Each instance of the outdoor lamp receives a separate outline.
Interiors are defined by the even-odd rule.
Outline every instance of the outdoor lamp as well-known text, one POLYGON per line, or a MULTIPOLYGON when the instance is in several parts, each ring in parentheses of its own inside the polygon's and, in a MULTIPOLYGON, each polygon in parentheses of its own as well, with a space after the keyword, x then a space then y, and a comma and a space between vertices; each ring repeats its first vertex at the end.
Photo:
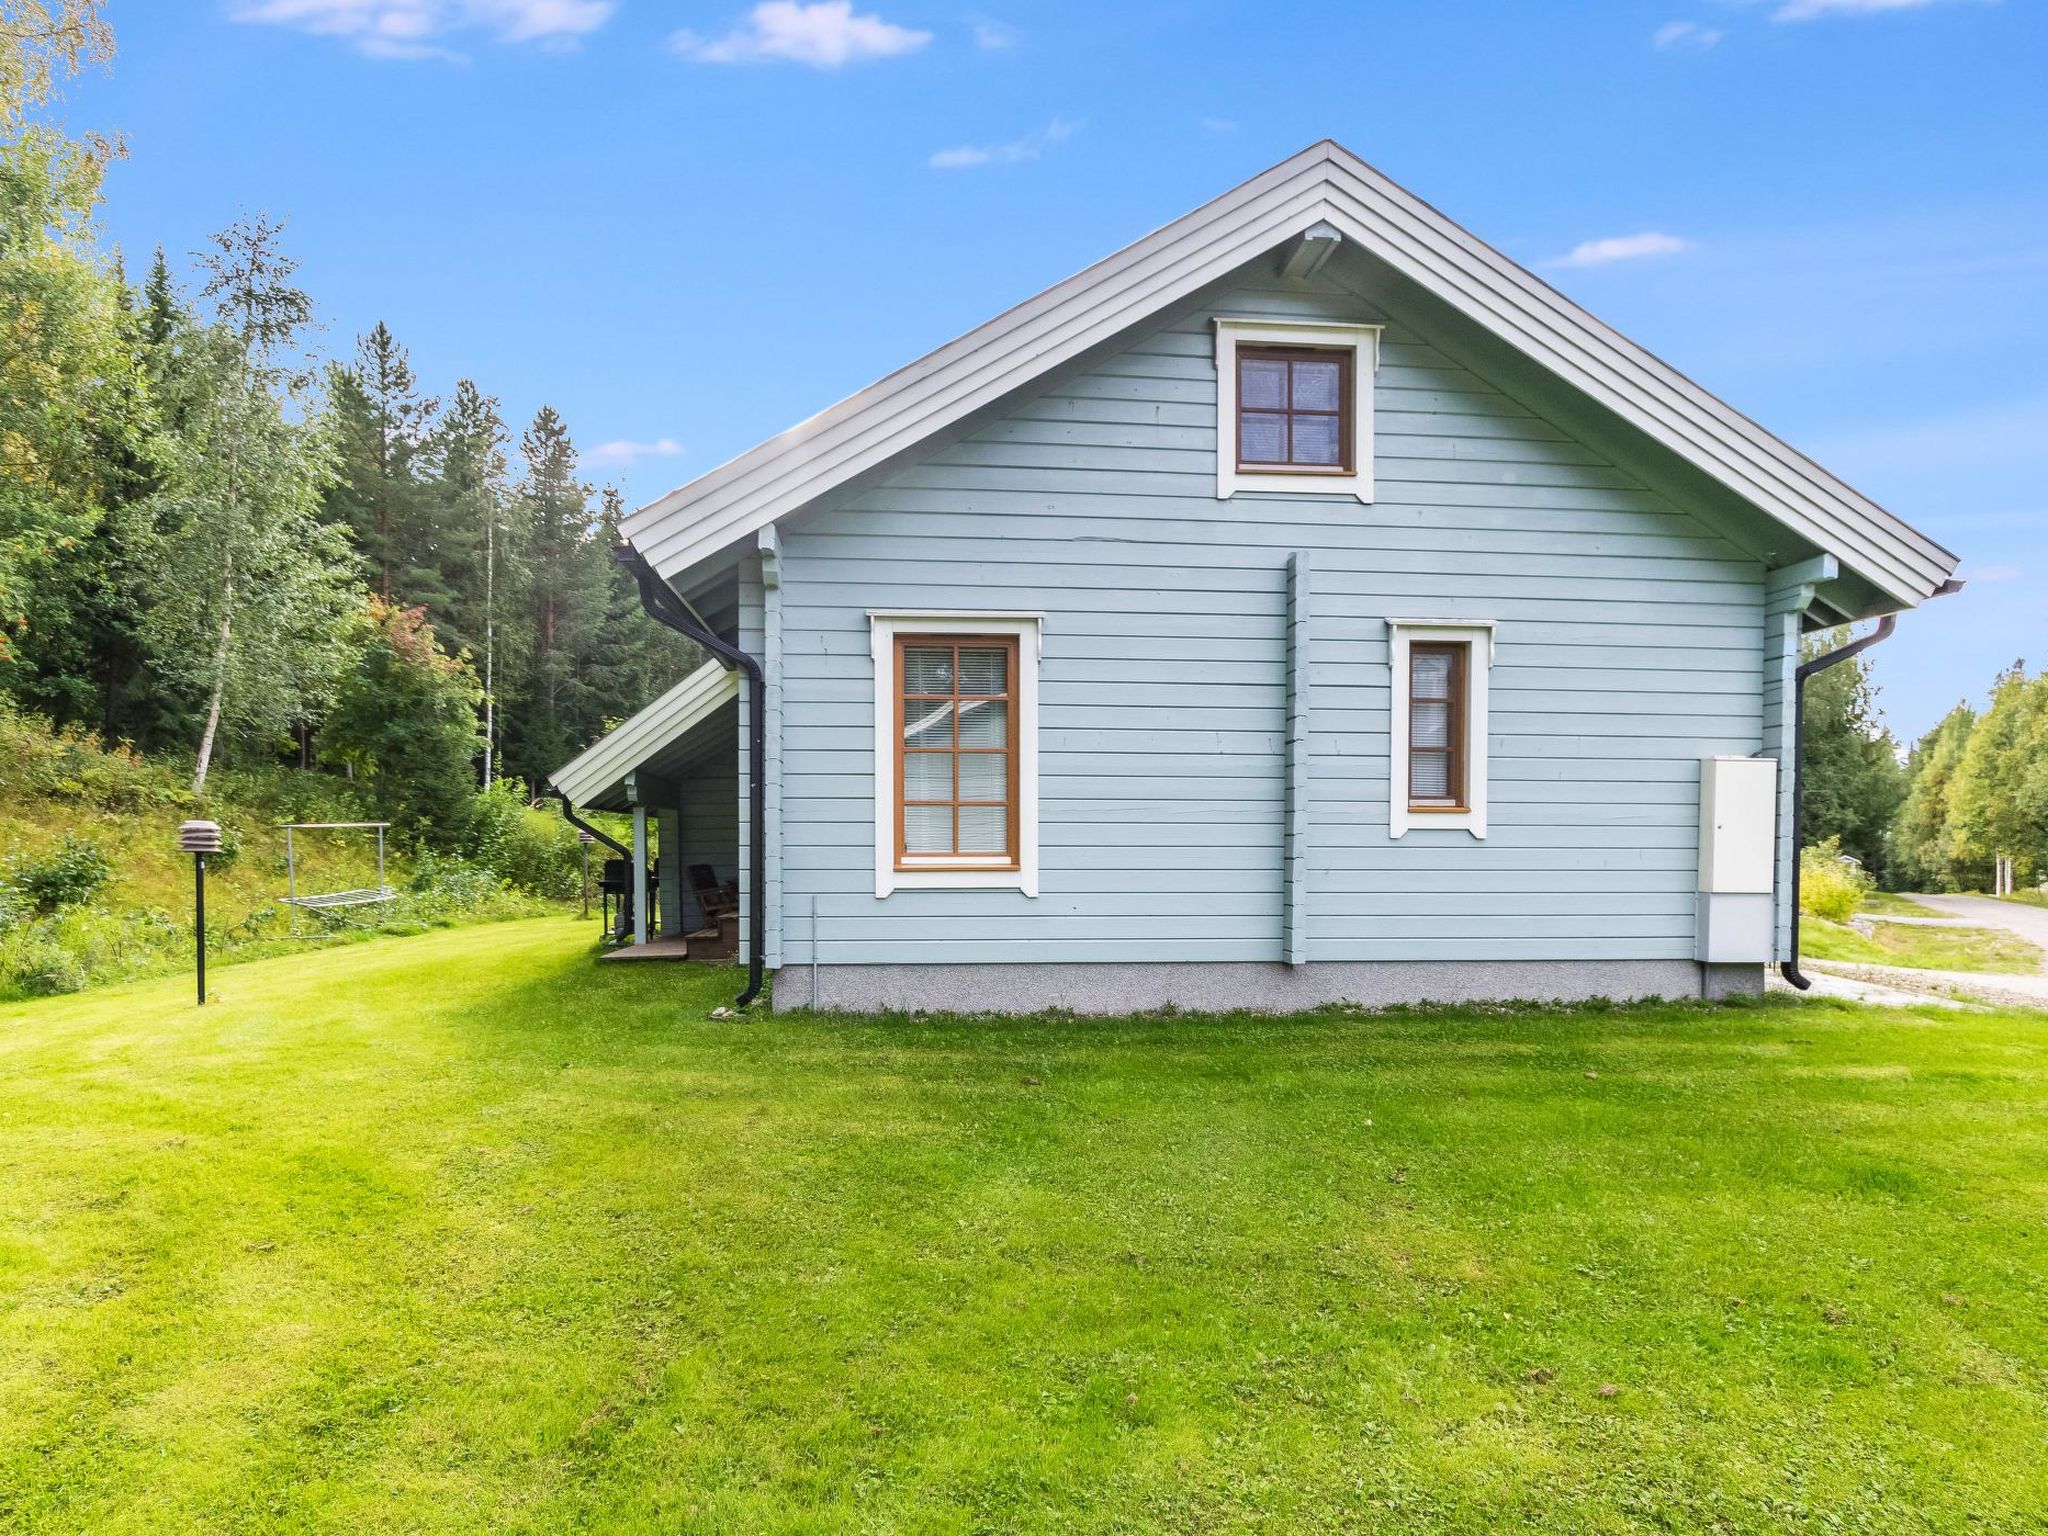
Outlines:
POLYGON ((221 827, 211 820, 187 820, 179 826, 179 849, 193 854, 195 875, 195 912, 197 1001, 202 1007, 206 1000, 205 961, 205 855, 221 851, 222 844, 221 827))

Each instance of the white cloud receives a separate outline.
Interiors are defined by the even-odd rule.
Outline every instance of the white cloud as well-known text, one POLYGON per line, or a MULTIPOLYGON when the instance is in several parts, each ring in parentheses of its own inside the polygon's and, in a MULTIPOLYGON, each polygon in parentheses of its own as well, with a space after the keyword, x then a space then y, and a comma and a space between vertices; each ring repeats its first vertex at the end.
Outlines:
POLYGON ((1786 0, 1773 13, 1772 20, 1780 22, 1808 21, 1835 16, 1858 16, 1917 9, 1940 2, 1937 0, 1786 0))
POLYGON ((2018 568, 2008 565, 1993 564, 1980 567, 1966 567, 1959 573, 1963 580, 1984 583, 2004 583, 2021 579, 2025 573, 2018 568))
POLYGON ((684 452, 683 444, 670 437, 663 437, 653 441, 616 440, 600 444, 585 455, 587 460, 629 467, 643 458, 679 456, 684 452))
POLYGON ((686 29, 672 34, 670 44, 678 52, 699 62, 725 64, 784 61, 830 70, 852 62, 898 56, 918 50, 931 41, 932 33, 892 24, 873 14, 855 14, 850 0, 821 0, 807 5, 796 0, 762 0, 734 29, 721 38, 708 39, 686 29))
POLYGON ((281 26, 314 35, 339 38, 372 56, 401 59, 460 59, 464 56, 450 43, 471 35, 502 42, 567 46, 606 23, 615 7, 615 0, 232 0, 229 17, 240 23, 281 26))
POLYGON ((932 169, 954 170, 1011 164, 1037 159, 1047 147, 1060 143, 1071 137, 1078 125, 1067 119, 1056 117, 1044 129, 1001 144, 978 146, 958 146, 940 150, 929 156, 928 164, 932 169))
POLYGON ((1016 28, 1000 21, 979 18, 973 24, 973 37, 977 46, 985 50, 997 51, 1011 48, 1017 45, 1022 37, 1016 28))
POLYGON ((1710 49, 1722 41, 1724 35, 1720 30, 1687 20, 1673 20, 1659 27, 1653 35, 1653 44, 1657 49, 1667 51, 1682 49, 1710 49))
POLYGON ((1236 120, 1217 117, 1204 117, 1201 124, 1207 131, 1218 134, 1227 134, 1235 132, 1240 127, 1236 120))
POLYGON ((1692 242, 1665 233, 1649 231, 1624 236, 1610 237, 1583 242, 1564 255, 1546 262, 1546 266, 1557 268, 1587 268, 1620 262, 1678 254, 1693 249, 1692 242))

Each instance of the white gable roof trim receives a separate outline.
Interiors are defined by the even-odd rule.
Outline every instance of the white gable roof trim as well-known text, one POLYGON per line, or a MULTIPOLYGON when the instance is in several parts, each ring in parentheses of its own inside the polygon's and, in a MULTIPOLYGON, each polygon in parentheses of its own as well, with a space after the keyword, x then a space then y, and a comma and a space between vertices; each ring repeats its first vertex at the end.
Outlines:
POLYGON ((1311 228, 1326 223, 1777 520, 1908 607, 1930 595, 1953 572, 1956 558, 1341 148, 1326 140, 646 507, 627 520, 622 533, 667 578, 690 567, 1311 228))
POLYGON ((550 773, 550 782, 575 804, 587 804, 604 795, 654 755, 673 744, 739 694, 738 674, 715 661, 705 664, 632 717, 620 724, 572 761, 550 773))

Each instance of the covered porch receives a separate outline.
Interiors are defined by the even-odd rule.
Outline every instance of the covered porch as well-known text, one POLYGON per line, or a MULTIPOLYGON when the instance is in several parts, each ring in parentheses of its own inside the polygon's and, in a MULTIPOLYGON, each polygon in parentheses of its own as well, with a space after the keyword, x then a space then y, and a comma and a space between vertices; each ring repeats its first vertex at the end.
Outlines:
POLYGON ((632 825, 624 855, 606 859, 607 889, 617 894, 622 907, 605 960, 730 960, 738 951, 739 806, 739 677, 716 662, 708 663, 549 776, 552 786, 579 810, 630 814, 632 825))

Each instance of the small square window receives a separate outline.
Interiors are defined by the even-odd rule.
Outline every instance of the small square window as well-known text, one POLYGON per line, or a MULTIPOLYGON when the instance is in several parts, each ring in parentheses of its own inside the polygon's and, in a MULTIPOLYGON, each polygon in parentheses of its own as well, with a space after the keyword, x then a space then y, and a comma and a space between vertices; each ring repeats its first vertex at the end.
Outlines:
POLYGON ((1240 469, 1282 472, 1349 474, 1353 469, 1352 397, 1355 353, 1349 348, 1241 347, 1237 351, 1237 461, 1240 469))
POLYGON ((1368 504, 1373 498, 1373 390, 1382 326, 1369 323, 1218 317, 1214 319, 1216 342, 1216 495, 1223 500, 1244 492, 1318 498, 1350 496, 1368 504))

